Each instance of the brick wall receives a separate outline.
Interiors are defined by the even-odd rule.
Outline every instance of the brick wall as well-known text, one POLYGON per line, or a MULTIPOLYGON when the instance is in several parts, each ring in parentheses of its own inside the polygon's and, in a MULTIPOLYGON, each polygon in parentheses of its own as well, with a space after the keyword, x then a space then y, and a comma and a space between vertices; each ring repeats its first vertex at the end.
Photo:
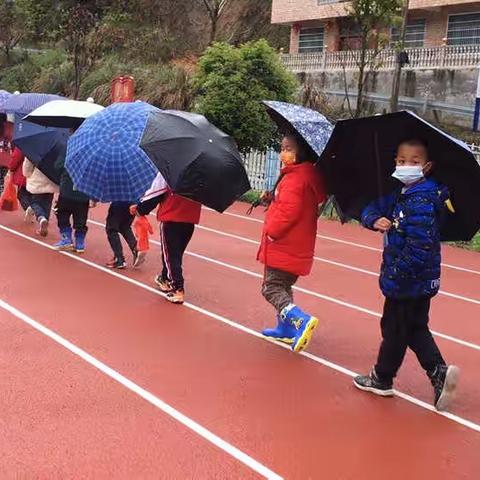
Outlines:
MULTIPOLYGON (((426 20, 425 47, 437 47, 442 46, 447 35, 448 17, 452 14, 476 12, 480 12, 480 2, 467 5, 452 5, 432 10, 412 10, 409 16, 410 19, 418 19, 423 18, 426 20)), ((319 26, 325 26, 325 40, 328 51, 335 51, 339 49, 339 36, 338 19, 333 18, 322 22, 314 21, 307 21, 295 23, 291 33, 290 53, 298 53, 298 42, 299 32, 301 27, 319 26)), ((431 2, 444 0, 429 0, 431 2)), ((421 0, 418 0, 414 3, 418 3, 421 0)), ((452 0, 448 0, 451 5, 452 0)))
MULTIPOLYGON (((332 0, 332 4, 318 4, 318 0, 272 0, 272 23, 291 23, 326 19, 347 16, 347 10, 348 2, 336 1, 332 0)), ((472 9, 480 10, 480 0, 475 3, 470 0, 410 0, 410 10, 445 7, 467 9, 468 12, 472 9)))
POLYGON ((302 22, 312 20, 318 20, 342 16, 346 16, 346 8, 347 2, 336 2, 324 5, 318 5, 317 0, 272 0, 272 23, 276 24, 302 22))

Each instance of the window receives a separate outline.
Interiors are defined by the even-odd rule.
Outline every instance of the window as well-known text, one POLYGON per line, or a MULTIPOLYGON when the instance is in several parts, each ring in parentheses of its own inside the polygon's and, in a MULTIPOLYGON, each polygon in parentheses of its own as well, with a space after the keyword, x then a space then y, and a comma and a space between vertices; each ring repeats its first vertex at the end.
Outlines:
MULTIPOLYGON (((407 24, 405 36, 405 48, 420 48, 424 46, 425 32, 425 19, 417 19, 413 20, 409 20, 407 24)), ((391 30, 391 45, 393 46, 400 41, 401 28, 393 27, 391 30)))
POLYGON ((308 53, 323 52, 324 46, 324 27, 318 27, 316 28, 304 28, 300 29, 299 38, 299 53, 308 53))
POLYGON ((349 19, 342 19, 340 22, 340 50, 356 50, 361 48, 361 30, 360 26, 356 24, 349 19))
POLYGON ((471 14, 449 15, 447 37, 447 45, 463 45, 480 44, 480 13, 475 13, 471 14))

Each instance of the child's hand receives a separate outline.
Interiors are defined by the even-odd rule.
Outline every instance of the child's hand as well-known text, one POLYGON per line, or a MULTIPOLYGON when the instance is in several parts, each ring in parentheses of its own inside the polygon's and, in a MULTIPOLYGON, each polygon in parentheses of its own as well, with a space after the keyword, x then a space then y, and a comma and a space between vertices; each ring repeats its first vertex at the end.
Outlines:
POLYGON ((273 196, 272 192, 268 191, 263 191, 260 197, 260 201, 263 202, 269 203, 270 202, 273 200, 273 196))
POLYGON ((90 200, 89 204, 89 208, 95 208, 97 206, 97 202, 93 200, 90 200))
POLYGON ((137 212, 137 205, 131 205, 129 208, 130 213, 132 216, 136 216, 137 212))
POLYGON ((384 217, 381 217, 375 222, 373 226, 375 230, 377 230, 383 233, 387 232, 391 227, 392 226, 392 222, 388 219, 384 217))

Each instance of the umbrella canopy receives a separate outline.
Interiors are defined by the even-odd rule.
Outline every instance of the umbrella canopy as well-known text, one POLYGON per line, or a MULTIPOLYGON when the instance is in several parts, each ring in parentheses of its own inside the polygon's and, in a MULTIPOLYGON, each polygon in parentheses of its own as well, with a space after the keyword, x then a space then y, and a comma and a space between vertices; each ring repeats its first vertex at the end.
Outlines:
POLYGON ((51 101, 64 99, 65 98, 57 95, 35 93, 23 93, 25 94, 11 95, 4 104, 5 113, 9 113, 22 115, 26 115, 42 105, 51 101))
POLYGON ((157 111, 151 113, 140 145, 161 173, 172 190, 176 193, 201 203, 220 212, 222 212, 251 187, 240 155, 233 139, 213 125, 202 115, 178 111, 157 111))
POLYGON ((433 177, 448 187, 455 214, 449 216, 441 231, 443 240, 470 240, 480 227, 480 166, 468 146, 462 142, 448 135, 411 112, 404 111, 395 113, 359 119, 339 121, 321 158, 326 175, 329 192, 333 194, 344 214, 349 217, 359 219, 363 209, 369 202, 390 192, 399 185, 391 176, 395 168, 394 160, 398 144, 409 138, 417 138, 426 142, 430 159, 434 162, 433 177))
POLYGON ((121 201, 138 201, 151 184, 158 173, 157 169, 148 156, 140 146, 141 140, 147 125, 150 113, 159 110, 143 101, 133 103, 119 103, 113 104, 91 117, 86 119, 68 142, 65 166, 74 183, 76 189, 97 200, 106 202, 121 201))
POLYGON ((29 122, 48 127, 71 128, 77 129, 83 122, 87 118, 103 110, 104 107, 88 101, 64 100, 53 100, 41 106, 30 113, 24 118, 29 122))
POLYGON ((5 106, 5 105, 7 101, 12 95, 8 92, 4 90, 0 90, 0 114, 5 113, 6 113, 5 106))
POLYGON ((323 115, 318 112, 302 106, 282 102, 272 101, 263 101, 267 108, 267 112, 282 131, 286 131, 295 132, 304 140, 317 156, 321 155, 328 141, 333 130, 333 125, 323 115))
POLYGON ((14 129, 13 142, 23 153, 28 158, 38 167, 38 169, 54 182, 58 184, 60 179, 59 173, 55 167, 55 163, 60 153, 66 149, 69 133, 67 129, 49 128, 36 125, 24 120, 17 114, 15 118, 15 125, 14 129))

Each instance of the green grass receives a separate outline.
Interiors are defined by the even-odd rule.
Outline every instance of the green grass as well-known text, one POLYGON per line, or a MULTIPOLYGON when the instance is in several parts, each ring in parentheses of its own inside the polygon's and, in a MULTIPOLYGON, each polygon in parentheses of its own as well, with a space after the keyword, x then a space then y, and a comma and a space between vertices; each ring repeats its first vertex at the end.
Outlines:
POLYGON ((469 242, 452 242, 451 245, 470 250, 478 252, 480 252, 480 232, 475 235, 475 237, 469 242))

